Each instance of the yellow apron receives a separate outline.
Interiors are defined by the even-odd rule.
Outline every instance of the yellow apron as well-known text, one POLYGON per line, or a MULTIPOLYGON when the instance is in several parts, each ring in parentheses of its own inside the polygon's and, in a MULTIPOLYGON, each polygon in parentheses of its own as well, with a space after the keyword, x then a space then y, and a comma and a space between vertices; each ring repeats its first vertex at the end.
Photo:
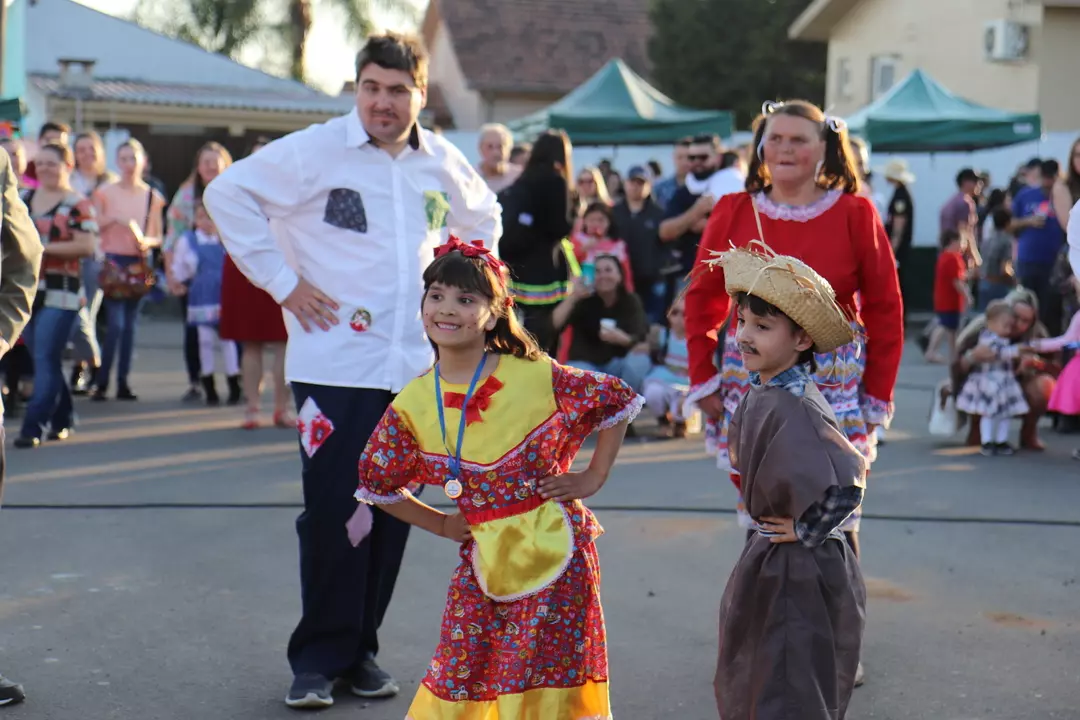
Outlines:
POLYGON ((491 599, 501 602, 512 602, 535 594, 550 586, 565 572, 574 551, 573 532, 567 512, 562 504, 536 497, 496 512, 480 513, 469 519, 473 539, 472 562, 475 575, 482 590, 491 599))

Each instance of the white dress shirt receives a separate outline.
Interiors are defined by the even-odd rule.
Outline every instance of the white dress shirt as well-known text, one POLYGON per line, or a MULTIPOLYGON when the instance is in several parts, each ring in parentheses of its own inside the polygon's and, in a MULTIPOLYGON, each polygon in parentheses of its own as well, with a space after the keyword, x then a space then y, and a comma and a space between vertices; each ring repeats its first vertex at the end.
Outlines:
POLYGON ((1067 221, 1067 240, 1069 247, 1068 255, 1070 264, 1074 273, 1080 276, 1080 200, 1073 207, 1070 212, 1067 221))
POLYGON ((729 167, 715 172, 708 178, 704 180, 699 180, 691 174, 686 175, 685 183, 690 192, 696 195, 711 194, 717 202, 722 197, 726 195, 741 192, 745 189, 745 175, 736 167, 729 167))
POLYGON ((289 338, 286 355, 286 379, 296 382, 397 391, 431 366, 434 357, 422 325, 420 310, 423 292, 422 272, 433 259, 433 250, 452 233, 464 241, 481 240, 492 249, 501 234, 501 212, 495 196, 457 148, 429 131, 418 129, 409 145, 395 158, 372 144, 355 110, 344 116, 292 133, 231 166, 206 187, 203 199, 236 266, 254 283, 282 303, 302 277, 339 303, 338 326, 306 333, 292 313, 284 312, 289 338), (359 223, 356 207, 362 203, 366 224, 359 223), (347 195, 349 208, 342 209, 340 198, 347 195))

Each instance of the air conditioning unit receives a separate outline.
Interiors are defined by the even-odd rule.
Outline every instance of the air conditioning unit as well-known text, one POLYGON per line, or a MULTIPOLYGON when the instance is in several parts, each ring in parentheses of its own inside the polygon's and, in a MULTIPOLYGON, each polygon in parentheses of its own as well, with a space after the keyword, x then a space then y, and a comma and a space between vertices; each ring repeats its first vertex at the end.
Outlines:
POLYGON ((1029 44, 1029 34, 1028 27, 1016 22, 1002 19, 988 22, 985 27, 984 36, 984 42, 985 58, 990 61, 1005 62, 1022 60, 1026 58, 1029 44))

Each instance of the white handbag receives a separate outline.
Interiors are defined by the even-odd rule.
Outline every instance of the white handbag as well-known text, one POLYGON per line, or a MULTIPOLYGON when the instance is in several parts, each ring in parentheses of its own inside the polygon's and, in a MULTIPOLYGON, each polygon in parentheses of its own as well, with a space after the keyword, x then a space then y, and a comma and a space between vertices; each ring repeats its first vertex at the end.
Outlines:
POLYGON ((959 428, 959 419, 954 397, 950 392, 947 396, 943 391, 948 389, 949 381, 944 380, 935 389, 932 403, 928 430, 931 435, 937 437, 951 437, 956 434, 959 428))

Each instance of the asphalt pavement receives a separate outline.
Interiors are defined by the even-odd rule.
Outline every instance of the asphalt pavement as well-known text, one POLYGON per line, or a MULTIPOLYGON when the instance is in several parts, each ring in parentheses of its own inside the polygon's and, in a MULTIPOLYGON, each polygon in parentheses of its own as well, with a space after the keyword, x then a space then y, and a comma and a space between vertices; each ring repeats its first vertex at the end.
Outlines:
MULTIPOLYGON (((298 717, 281 703, 291 681, 283 650, 300 609, 294 522, 301 501, 296 433, 286 430, 240 431, 240 410, 184 405, 179 323, 149 318, 141 328, 133 385, 141 400, 131 404, 78 402, 80 425, 71 440, 28 451, 10 447, 19 421, 8 418, 8 478, 0 527, 0 672, 26 684, 29 701, 0 711, 3 720, 272 720, 298 717)), ((1044 431, 1048 452, 991 459, 925 433, 932 385, 945 371, 922 363, 913 352, 902 367, 895 424, 869 482, 862 539, 869 600, 864 656, 868 683, 857 692, 848 717, 854 720, 1040 720, 1080 718, 1080 464, 1068 456, 1080 439, 1044 431)), ((700 437, 681 441, 628 441, 607 487, 590 503, 608 532, 599 540, 615 717, 630 720, 716 718, 712 695, 719 597, 744 540, 733 514, 735 492, 703 452, 700 437)), ((455 548, 447 541, 413 532, 393 603, 381 634, 381 664, 403 683, 401 697, 381 703, 345 695, 320 717, 401 720, 435 646, 455 548)))

